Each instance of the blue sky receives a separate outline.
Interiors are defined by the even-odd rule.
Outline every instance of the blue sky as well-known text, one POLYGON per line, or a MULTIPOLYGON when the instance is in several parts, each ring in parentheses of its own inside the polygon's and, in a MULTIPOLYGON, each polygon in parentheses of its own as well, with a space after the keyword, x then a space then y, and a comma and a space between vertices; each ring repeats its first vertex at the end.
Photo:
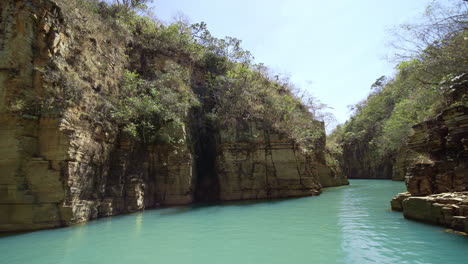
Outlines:
POLYGON ((347 106, 352 105, 366 98, 373 82, 382 75, 391 75, 394 65, 384 58, 392 52, 387 42, 392 38, 389 30, 400 24, 413 21, 423 11, 430 0, 396 0, 390 1, 368 0, 337 0, 333 1, 315 0, 238 0, 234 1, 216 0, 156 0, 153 5, 153 11, 159 19, 169 22, 180 13, 185 15, 191 23, 204 21, 213 35, 219 38, 231 36, 242 40, 243 48, 252 52, 256 62, 262 62, 276 72, 289 75, 294 84, 310 93, 333 109, 328 110, 334 114, 339 123, 344 123, 349 117, 350 113, 347 106))

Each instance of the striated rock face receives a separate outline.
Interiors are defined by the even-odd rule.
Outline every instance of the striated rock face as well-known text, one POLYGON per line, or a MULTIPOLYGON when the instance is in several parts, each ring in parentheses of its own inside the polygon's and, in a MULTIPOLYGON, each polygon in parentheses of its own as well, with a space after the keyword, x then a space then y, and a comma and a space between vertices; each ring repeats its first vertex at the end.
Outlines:
POLYGON ((405 146, 400 149, 396 155, 395 160, 393 164, 392 175, 392 180, 397 181, 404 181, 409 167, 413 165, 417 160, 419 158, 420 158, 417 154, 417 153, 412 150, 411 150, 406 146, 405 146))
POLYGON ((395 196, 391 201, 391 209, 395 211, 403 211, 403 201, 408 198, 411 197, 411 193, 410 195, 407 191, 406 193, 400 193, 395 196))
POLYGON ((319 164, 303 154, 292 141, 259 127, 257 123, 250 123, 247 129, 242 129, 243 133, 228 133, 229 131, 221 131, 220 143, 217 149, 218 153, 215 166, 219 184, 220 200, 258 199, 315 195, 320 193, 320 181, 318 175, 318 169, 314 168, 314 164, 319 164))
POLYGON ((424 163, 419 163, 410 168, 407 177, 407 187, 409 192, 413 195, 420 196, 448 192, 464 191, 468 190, 468 108, 463 106, 457 106, 446 110, 439 115, 436 119, 419 124, 413 127, 414 131, 413 135, 409 138, 408 147, 416 152, 422 153, 428 157, 428 161, 424 163))
POLYGON ((322 185, 329 186, 347 183, 347 179, 329 169, 321 157, 324 148, 318 147, 314 155, 306 155, 289 139, 263 127, 260 122, 243 128, 214 130, 200 133, 196 124, 202 122, 188 114, 185 127, 164 127, 179 143, 147 145, 126 138, 116 126, 106 123, 101 109, 107 98, 118 94, 120 79, 128 63, 126 43, 117 41, 113 32, 71 4, 65 5, 46 0, 8 0, 0 2, 0 144, 0 231, 31 230, 71 225, 100 217, 115 215, 166 205, 188 204, 197 201, 211 201, 289 197, 319 194, 322 185), (63 93, 63 101, 48 102, 47 91, 52 89, 63 93), (41 106, 25 106, 26 98, 36 96, 44 99, 41 106), (35 107, 51 109, 48 115, 35 115, 35 107), (68 100, 76 102, 73 106, 67 105, 68 100), (62 107, 62 111, 55 110, 57 105, 62 107), (100 35, 90 34, 99 30, 100 35))
MULTIPOLYGON (((161 205, 186 204, 192 202, 193 176, 193 159, 185 129, 171 130, 171 134, 180 139, 178 145, 155 145, 143 146, 122 137, 116 127, 106 128, 100 118, 99 110, 105 96, 114 96, 119 90, 119 80, 125 66, 125 46, 112 38, 111 34, 103 33, 92 37, 89 32, 101 25, 70 5, 59 6, 51 1, 10 1, 0 2, 1 26, 0 57, 0 231, 29 230, 69 225, 101 217, 131 212, 161 205), (63 113, 50 113, 47 117, 34 115, 36 111, 27 107, 17 114, 9 110, 23 104, 29 96, 40 96, 48 100, 46 91, 52 89, 64 92, 64 100, 79 100, 76 107, 65 107, 63 113), (62 17, 62 12, 68 12, 68 18, 80 19, 81 23, 73 26, 62 17), (76 98, 68 97, 72 93, 76 98)), ((51 108, 64 102, 52 102, 51 108)))
POLYGON ((421 123, 413 127, 414 133, 410 136, 408 146, 409 150, 419 154, 419 162, 414 164, 407 169, 406 177, 407 193, 397 195, 391 202, 392 210, 403 211, 406 218, 446 226, 461 231, 468 232, 468 206, 468 158, 468 108, 464 106, 455 106, 443 111, 436 119, 421 123))
POLYGON ((322 187, 332 187, 345 185, 349 185, 349 183, 348 179, 339 168, 334 168, 325 163, 319 163, 316 165, 318 170, 319 182, 321 183, 322 187))
POLYGON ((468 234, 468 192, 454 192, 452 193, 447 193, 437 194, 421 197, 413 197, 408 193, 399 194, 392 200, 391 204, 393 210, 402 211, 406 218, 432 224, 440 225, 464 232, 468 234))

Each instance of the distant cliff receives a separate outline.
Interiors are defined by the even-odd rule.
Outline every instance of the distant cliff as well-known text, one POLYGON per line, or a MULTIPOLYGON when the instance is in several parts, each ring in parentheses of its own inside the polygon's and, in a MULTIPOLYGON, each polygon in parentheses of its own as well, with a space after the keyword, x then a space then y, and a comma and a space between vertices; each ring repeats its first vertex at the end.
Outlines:
MULTIPOLYGON (((424 137, 425 131, 421 132, 420 124, 430 124, 424 120, 434 120, 445 109, 457 106, 467 106, 468 76, 465 65, 459 65, 467 62, 460 62, 447 66, 452 72, 446 73, 441 70, 431 74, 428 69, 436 58, 427 58, 428 62, 423 61, 411 62, 397 73, 394 78, 374 84, 374 90, 368 98, 356 106, 357 110, 350 120, 343 125, 338 127, 329 137, 341 148, 341 155, 340 162, 342 170, 349 178, 390 179, 403 181, 410 167, 421 159, 420 150, 415 147, 411 134, 413 130, 424 137), (433 80, 423 81, 428 73, 433 80)), ((440 145, 440 152, 446 151, 446 145, 440 145)), ((449 164, 449 160, 445 160, 441 163, 449 164)), ((436 67, 446 67, 441 63, 436 67)), ((457 57, 457 61, 463 59, 457 57)), ((441 139, 445 136, 441 134, 441 139)))
POLYGON ((0 181, 0 231, 30 230, 66 226, 93 219, 167 205, 187 204, 199 201, 221 201, 247 199, 263 199, 317 195, 323 186, 347 184, 346 177, 327 165, 324 157, 325 129, 283 85, 269 80, 264 73, 239 61, 244 51, 237 51, 238 57, 231 58, 226 54, 213 52, 191 40, 192 32, 184 33, 189 28, 179 25, 166 27, 131 13, 120 13, 104 3, 82 1, 8 0, 0 3, 0 181), (244 74, 237 78, 234 73, 244 74))

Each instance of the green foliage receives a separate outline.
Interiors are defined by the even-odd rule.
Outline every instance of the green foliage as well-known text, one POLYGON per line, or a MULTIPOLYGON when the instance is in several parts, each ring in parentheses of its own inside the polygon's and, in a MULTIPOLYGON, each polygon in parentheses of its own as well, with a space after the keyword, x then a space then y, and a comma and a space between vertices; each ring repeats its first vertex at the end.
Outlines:
POLYGON ((326 164, 331 167, 335 169, 337 171, 341 170, 341 165, 342 167, 344 157, 343 156, 343 150, 340 144, 343 139, 343 131, 344 127, 340 125, 338 125, 332 133, 327 137, 326 142, 325 154, 326 164))
POLYGON ((397 151, 405 141, 405 140, 409 134, 411 128, 417 121, 417 113, 416 113, 410 109, 416 109, 416 101, 407 99, 397 103, 391 115, 386 121, 383 126, 382 137, 382 142, 381 147, 383 151, 397 151))
POLYGON ((147 5, 153 2, 153 0, 109 0, 110 3, 122 11, 127 11, 125 12, 139 10, 144 10, 149 9, 147 5))
POLYGON ((279 76, 273 76, 263 64, 254 64, 252 55, 241 47, 241 41, 231 37, 219 39, 212 36, 205 23, 189 24, 183 21, 165 24, 150 16, 144 5, 151 1, 139 0, 117 0, 113 1, 85 0, 61 0, 69 13, 65 18, 69 23, 76 21, 74 29, 84 36, 99 35, 93 42, 103 44, 115 38, 116 52, 105 56, 105 62, 110 68, 115 55, 122 56, 120 62, 128 61, 119 89, 91 89, 96 71, 105 69, 106 64, 100 68, 87 65, 71 65, 70 70, 52 69, 45 71, 47 87, 41 94, 35 92, 22 95, 11 103, 11 110, 36 119, 46 115, 59 116, 74 108, 80 107, 83 97, 91 100, 86 111, 81 113, 82 117, 109 130, 118 126, 120 131, 144 143, 166 143, 177 144, 182 138, 180 134, 191 109, 199 106, 199 100, 203 101, 203 111, 218 127, 229 126, 233 127, 249 121, 259 121, 269 129, 287 135, 298 143, 306 150, 312 150, 323 135, 323 123, 316 121, 320 104, 297 93, 293 85, 287 80, 280 80, 279 76), (93 75, 75 71, 84 70, 92 71, 93 75))
MULTIPOLYGON (((302 103, 300 98, 292 92, 292 85, 271 77, 267 68, 263 65, 253 65, 251 53, 242 49, 240 40, 229 37, 218 39, 212 36, 208 30, 205 23, 190 25, 181 21, 167 26, 146 17, 126 13, 124 17, 120 16, 125 22, 127 28, 132 32, 133 44, 137 52, 149 58, 158 53, 183 58, 183 63, 192 63, 201 68, 205 74, 204 79, 206 91, 200 93, 206 103, 213 106, 208 114, 218 125, 233 125, 250 120, 261 120, 275 129, 292 137, 305 148, 310 148, 321 135, 322 129, 320 124, 314 120, 315 116, 311 112, 317 108, 314 104, 307 106, 302 103)), ((160 73, 146 67, 141 67, 137 69, 143 78, 159 78, 160 73)), ((129 125, 126 130, 135 134, 138 127, 153 131, 154 128, 135 124, 126 120, 129 125)), ((127 107, 137 108, 142 104, 138 101, 127 107)), ((174 110, 164 113, 169 116, 174 110)), ((162 127, 159 123, 156 128, 162 127)))
POLYGON ((205 48, 205 52, 213 55, 217 57, 223 57, 232 62, 241 63, 245 65, 250 65, 253 59, 253 58, 250 52, 242 49, 241 46, 241 40, 235 38, 229 37, 222 39, 218 39, 212 36, 210 32, 208 31, 206 23, 202 22, 191 25, 192 35, 194 41, 205 48))
POLYGON ((127 134, 146 143, 161 143, 162 139, 169 143, 176 143, 181 139, 169 137, 162 128, 168 126, 169 122, 172 127, 179 128, 183 126, 189 108, 198 104, 188 85, 188 73, 177 64, 170 64, 165 68, 166 72, 156 72, 156 79, 150 80, 142 79, 137 73, 128 71, 123 76, 121 95, 116 103, 116 108, 113 112, 113 117, 127 134))
POLYGON ((57 70, 48 66, 43 69, 35 69, 43 73, 44 79, 43 90, 22 90, 10 104, 9 110, 20 115, 25 118, 32 119, 37 119, 41 117, 57 118, 62 116, 65 110, 78 104, 82 99, 83 91, 82 89, 83 83, 76 72, 70 71, 66 72, 57 70))
POLYGON ((225 126, 232 127, 238 126, 238 124, 249 120, 261 120, 267 125, 276 130, 285 134, 294 139, 306 150, 311 150, 322 135, 322 124, 314 120, 315 117, 297 96, 293 94, 291 85, 286 82, 282 83, 270 77, 266 69, 263 65, 255 65, 247 66, 241 63, 237 63, 232 65, 223 75, 211 76, 209 83, 215 105, 212 111, 212 116, 216 117, 219 123, 225 126))

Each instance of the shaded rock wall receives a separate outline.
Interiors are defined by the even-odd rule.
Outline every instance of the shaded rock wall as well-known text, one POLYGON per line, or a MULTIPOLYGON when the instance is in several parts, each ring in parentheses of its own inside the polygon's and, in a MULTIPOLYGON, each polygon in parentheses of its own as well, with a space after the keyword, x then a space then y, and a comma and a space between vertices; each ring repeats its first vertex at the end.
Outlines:
POLYGON ((386 157, 381 160, 376 160, 374 156, 375 152, 371 148, 369 142, 371 139, 371 134, 368 130, 367 132, 369 140, 356 141, 348 144, 343 144, 343 173, 350 179, 391 179, 393 174, 393 157, 386 157))
POLYGON ((328 164, 324 163, 319 163, 317 165, 319 181, 321 183, 322 187, 333 187, 345 185, 349 185, 349 183, 348 179, 344 173, 338 168, 331 168, 328 164))
POLYGON ((400 149, 396 155, 392 170, 392 180, 397 181, 404 181, 407 173, 408 168, 415 163, 417 158, 417 154, 406 146, 405 146, 400 149))

